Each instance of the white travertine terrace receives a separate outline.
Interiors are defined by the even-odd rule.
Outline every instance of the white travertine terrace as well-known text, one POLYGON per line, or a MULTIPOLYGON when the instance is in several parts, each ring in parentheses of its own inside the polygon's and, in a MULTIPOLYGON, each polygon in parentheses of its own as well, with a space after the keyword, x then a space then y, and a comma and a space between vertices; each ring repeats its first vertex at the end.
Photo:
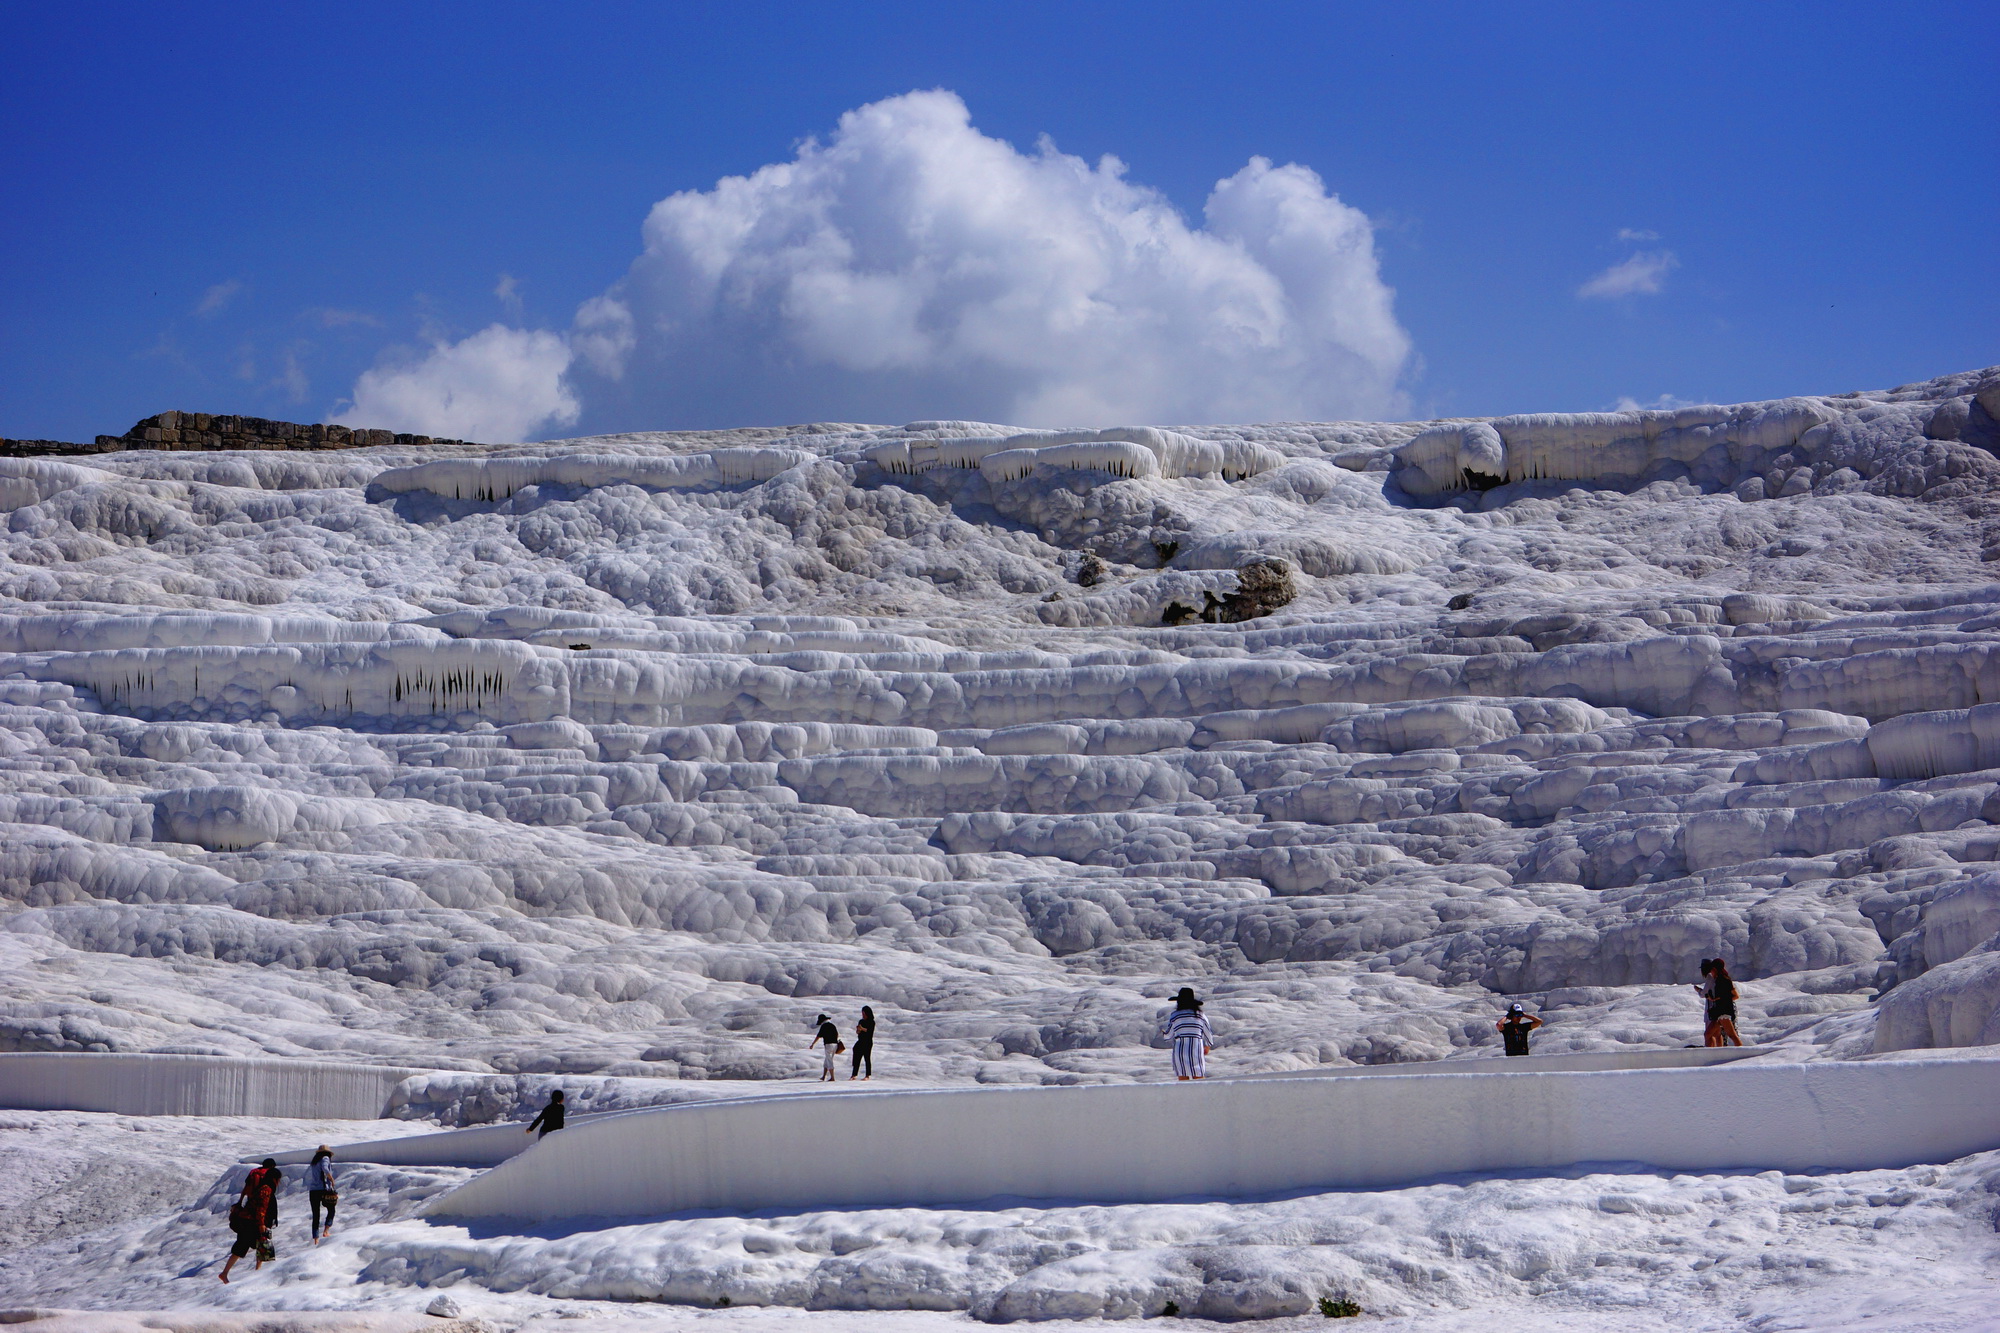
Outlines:
MULTIPOLYGON (((505 447, 370 448, 323 454, 140 452, 0 463, 0 1050, 307 1059, 432 1070, 397 1115, 471 1121, 518 1115, 565 1079, 598 1110, 648 1104, 654 1090, 809 1075, 810 1020, 874 1005, 888 1074, 935 1083, 1097 1085, 1163 1078, 1158 1020, 1181 984, 1205 995, 1227 1073, 1330 1070, 1473 1053, 1511 998, 1542 1012, 1545 1051, 1673 1050, 1699 1040, 1695 961, 1724 954, 1742 985, 1743 1035, 1784 1062, 1873 1061, 2000 1042, 2000 583, 2000 369, 1880 391, 1719 407, 1412 424, 1314 423, 1039 432, 977 421, 620 436, 505 447)), ((1042 1318, 1057 1296, 987 1297, 951 1278, 943 1307, 1042 1318)), ((402 1273, 447 1273, 405 1245, 402 1273)))
POLYGON ((841 1207, 969 1204, 996 1197, 1121 1202, 1394 1186, 1454 1172, 1565 1168, 1579 1162, 1639 1161, 1669 1171, 1865 1169, 1947 1161, 2000 1146, 1990 1112, 1998 1079, 1991 1060, 1849 1063, 1577 1073, 1498 1072, 1489 1077, 1439 1073, 1390 1080, 1324 1074, 1303 1079, 1213 1080, 1192 1088, 1164 1085, 866 1092, 822 1099, 782 1096, 699 1103, 606 1117, 544 1141, 431 1203, 427 1215, 448 1219, 650 1217, 712 1208, 732 1213, 841 1207), (1199 1142, 1199 1152, 1160 1152, 1160 1143, 1199 1142))

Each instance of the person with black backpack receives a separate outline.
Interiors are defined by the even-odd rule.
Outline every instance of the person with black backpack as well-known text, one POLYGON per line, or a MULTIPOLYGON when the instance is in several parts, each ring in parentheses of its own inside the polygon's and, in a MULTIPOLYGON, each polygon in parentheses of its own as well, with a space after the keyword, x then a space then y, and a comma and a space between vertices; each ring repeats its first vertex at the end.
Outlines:
POLYGON ((260 1269, 263 1263, 276 1257, 271 1237, 277 1216, 276 1197, 283 1179, 275 1159, 266 1157, 259 1166, 247 1174, 237 1200, 230 1207, 228 1217, 235 1240, 220 1276, 222 1283, 228 1283, 234 1264, 252 1250, 256 1251, 255 1269, 260 1269))

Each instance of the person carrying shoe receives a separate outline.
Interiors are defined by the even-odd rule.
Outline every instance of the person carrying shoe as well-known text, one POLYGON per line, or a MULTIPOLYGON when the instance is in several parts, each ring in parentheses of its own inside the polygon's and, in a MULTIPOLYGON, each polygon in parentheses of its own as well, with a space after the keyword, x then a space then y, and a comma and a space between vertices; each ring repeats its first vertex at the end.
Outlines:
POLYGON ((257 1259, 252 1271, 276 1256, 270 1235, 277 1218, 276 1197, 282 1182, 282 1177, 275 1159, 266 1157, 259 1166, 247 1174, 237 1200, 230 1207, 228 1217, 235 1239, 220 1276, 222 1283, 228 1283, 235 1263, 254 1249, 257 1259))

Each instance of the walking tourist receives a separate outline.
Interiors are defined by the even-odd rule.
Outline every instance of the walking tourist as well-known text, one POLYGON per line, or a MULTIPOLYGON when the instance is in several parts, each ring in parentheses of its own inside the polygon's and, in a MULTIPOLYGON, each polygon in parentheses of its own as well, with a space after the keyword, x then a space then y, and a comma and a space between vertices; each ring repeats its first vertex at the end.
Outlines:
POLYGON ((235 1263, 254 1249, 257 1258, 253 1271, 275 1256, 271 1235, 277 1217, 276 1200, 282 1177, 275 1160, 268 1157, 247 1175, 238 1197, 231 1205, 228 1216, 235 1239, 220 1276, 222 1283, 228 1283, 235 1263))
POLYGON ((1179 1081, 1205 1079, 1205 1058, 1212 1048, 1213 1035, 1209 1022, 1201 1013, 1202 1004, 1190 987, 1183 987, 1175 998, 1175 1009, 1162 1029, 1171 1045, 1173 1071, 1179 1081))
POLYGON ((822 1013, 816 1018, 817 1030, 813 1043, 809 1043, 809 1051, 814 1046, 823 1046, 823 1057, 820 1081, 836 1081, 835 1055, 845 1049, 838 1036, 837 1028, 828 1015, 822 1013))
POLYGON ((338 1199, 335 1175, 331 1165, 332 1152, 329 1146, 320 1145, 307 1168, 306 1179, 311 1217, 311 1232, 313 1244, 317 1246, 324 1235, 330 1235, 338 1199), (324 1229, 322 1229, 322 1210, 324 1210, 324 1229))
POLYGON ((876 1024, 876 1020, 871 1006, 863 1006, 860 1018, 855 1027, 855 1040, 852 1050, 851 1081, 858 1075, 865 1081, 872 1078, 872 1048, 876 1024), (861 1074, 865 1064, 867 1074, 861 1074))
POLYGON ((1707 995, 1705 1044, 1709 1046, 1743 1045, 1735 1025, 1736 1005, 1736 988, 1723 958, 1709 960, 1707 995))
POLYGON ((1544 1024, 1541 1018, 1527 1014, 1523 1005, 1513 1002, 1504 1018, 1496 1023, 1496 1027, 1502 1035, 1506 1057, 1530 1055, 1529 1034, 1544 1024))
POLYGON ((534 1134, 539 1128, 541 1137, 564 1128, 566 1117, 565 1093, 559 1089, 551 1092, 549 1101, 528 1126, 526 1133, 534 1134))

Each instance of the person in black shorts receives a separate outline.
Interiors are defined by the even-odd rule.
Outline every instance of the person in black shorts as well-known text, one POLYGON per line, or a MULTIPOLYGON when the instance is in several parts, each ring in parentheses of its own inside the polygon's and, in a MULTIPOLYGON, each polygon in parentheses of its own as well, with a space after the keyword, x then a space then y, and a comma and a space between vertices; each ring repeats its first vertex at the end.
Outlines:
POLYGON ((1543 1025, 1543 1020, 1527 1014, 1522 1004, 1514 1003, 1510 1007, 1505 1018, 1496 1023, 1496 1028, 1502 1033, 1505 1053, 1508 1057, 1530 1055, 1529 1033, 1543 1025))

